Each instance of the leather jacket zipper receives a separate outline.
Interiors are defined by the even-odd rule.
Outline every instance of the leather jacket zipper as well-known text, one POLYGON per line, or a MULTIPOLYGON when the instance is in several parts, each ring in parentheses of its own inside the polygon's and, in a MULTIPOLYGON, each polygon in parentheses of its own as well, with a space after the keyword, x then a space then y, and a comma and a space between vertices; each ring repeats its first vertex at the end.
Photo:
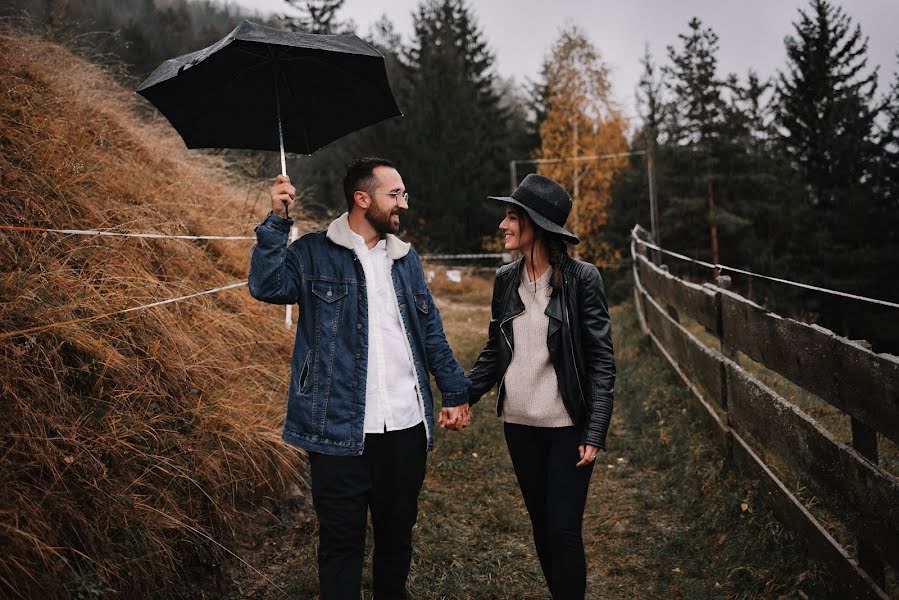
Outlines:
MULTIPOLYGON (((523 313, 523 311, 519 311, 519 312, 509 316, 501 322, 499 327, 504 339, 510 350, 510 364, 514 357, 514 348, 509 340, 503 327, 509 321, 523 313)), ((498 388, 497 397, 498 404, 502 396, 502 391, 505 379, 505 372, 498 388)))

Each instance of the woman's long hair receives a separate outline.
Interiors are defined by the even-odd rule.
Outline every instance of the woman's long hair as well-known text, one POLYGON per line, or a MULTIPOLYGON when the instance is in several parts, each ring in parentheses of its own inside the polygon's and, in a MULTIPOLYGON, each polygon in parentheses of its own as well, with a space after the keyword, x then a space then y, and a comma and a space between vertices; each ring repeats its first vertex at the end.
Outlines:
POLYGON ((549 265, 552 269, 550 280, 550 285, 554 293, 561 289, 563 281, 561 265, 568 254, 567 245, 563 238, 536 225, 525 210, 512 204, 512 209, 518 216, 520 221, 533 228, 535 233, 534 238, 530 251, 530 264, 534 265, 535 249, 538 241, 544 245, 547 251, 549 265))

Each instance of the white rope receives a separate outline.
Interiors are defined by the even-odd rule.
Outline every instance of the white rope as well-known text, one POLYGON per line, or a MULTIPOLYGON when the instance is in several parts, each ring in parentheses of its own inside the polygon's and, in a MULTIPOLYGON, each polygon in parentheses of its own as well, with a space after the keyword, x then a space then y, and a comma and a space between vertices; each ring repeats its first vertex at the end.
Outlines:
POLYGON ((563 158, 524 159, 511 161, 517 164, 553 164, 568 161, 574 161, 576 162, 594 160, 601 160, 626 157, 646 154, 646 151, 637 151, 609 154, 597 155, 579 156, 563 158))
POLYGON ((147 309, 206 295, 212 294, 231 289, 247 285, 249 281, 245 280, 224 286, 203 291, 187 295, 130 308, 121 310, 110 314, 122 314, 135 311, 147 309))
POLYGON ((17 331, 0 333, 0 339, 9 338, 31 333, 35 333, 61 326, 80 322, 97 320, 103 318, 151 308, 186 300, 197 297, 216 293, 230 289, 244 286, 248 284, 247 279, 239 282, 178 297, 120 310, 97 315, 48 324, 17 331))
POLYGON ((420 256, 424 260, 452 260, 457 259, 461 260, 480 259, 503 259, 506 255, 502 253, 495 253, 491 254, 430 254, 420 256))
POLYGON ((652 243, 634 237, 633 239, 638 243, 678 259, 694 263, 712 269, 716 269, 720 271, 727 271, 764 279, 809 290, 825 293, 894 308, 899 308, 899 303, 862 296, 780 278, 759 274, 749 271, 720 264, 715 264, 703 261, 662 248, 652 243))
POLYGON ((164 239, 199 240, 255 240, 256 238, 252 236, 227 236, 205 235, 172 235, 156 233, 140 233, 118 232, 95 230, 58 229, 31 227, 0 225, 0 230, 10 231, 54 233, 66 235, 78 235, 114 237, 164 239))

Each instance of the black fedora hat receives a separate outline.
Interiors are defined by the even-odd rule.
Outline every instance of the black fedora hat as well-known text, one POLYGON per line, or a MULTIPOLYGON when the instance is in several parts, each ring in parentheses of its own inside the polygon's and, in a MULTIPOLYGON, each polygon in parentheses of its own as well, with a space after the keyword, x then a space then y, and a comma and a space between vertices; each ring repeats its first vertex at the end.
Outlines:
POLYGON ((549 232, 560 235, 566 242, 573 244, 579 244, 579 238, 564 228, 565 223, 572 208, 572 198, 560 184, 553 180, 537 174, 528 174, 510 197, 489 196, 488 198, 516 205, 524 209, 536 225, 549 232))

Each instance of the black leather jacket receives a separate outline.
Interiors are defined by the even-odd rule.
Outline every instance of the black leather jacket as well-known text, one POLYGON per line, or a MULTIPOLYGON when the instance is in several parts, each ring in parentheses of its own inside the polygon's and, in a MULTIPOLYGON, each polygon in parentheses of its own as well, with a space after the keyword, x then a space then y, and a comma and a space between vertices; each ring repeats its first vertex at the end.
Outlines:
MULTIPOLYGON (((600 273, 594 265, 564 256, 561 269, 563 274, 563 287, 551 296, 545 313, 549 318, 547 341, 548 351, 555 370, 563 402, 573 422, 582 429, 582 442, 604 449, 612 410, 615 372, 610 319, 600 273)), ((497 384, 497 414, 501 416, 504 397, 503 380, 514 351, 512 319, 525 310, 518 291, 523 264, 520 260, 498 269, 495 279, 488 341, 469 375, 471 381, 470 404, 474 403, 497 384)))

